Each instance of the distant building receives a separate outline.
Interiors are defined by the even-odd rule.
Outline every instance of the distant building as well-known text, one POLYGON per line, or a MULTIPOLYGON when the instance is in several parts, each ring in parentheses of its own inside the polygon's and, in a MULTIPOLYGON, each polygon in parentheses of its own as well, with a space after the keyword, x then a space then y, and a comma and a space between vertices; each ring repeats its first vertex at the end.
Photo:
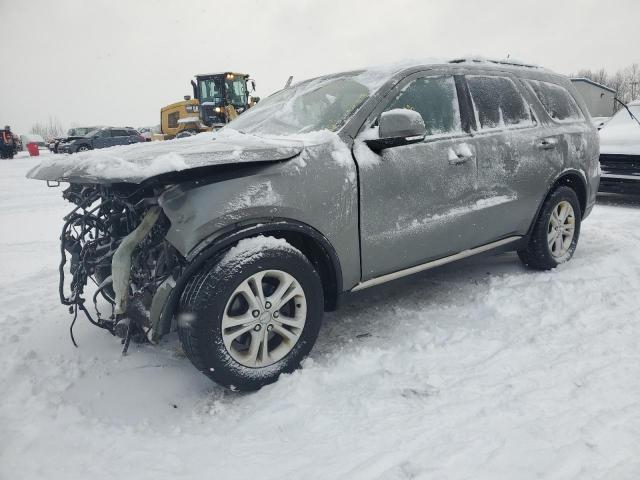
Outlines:
POLYGON ((587 106, 592 117, 609 117, 613 115, 615 110, 615 103, 614 98, 616 93, 613 89, 592 81, 586 78, 572 78, 571 80, 578 91, 582 96, 587 106))

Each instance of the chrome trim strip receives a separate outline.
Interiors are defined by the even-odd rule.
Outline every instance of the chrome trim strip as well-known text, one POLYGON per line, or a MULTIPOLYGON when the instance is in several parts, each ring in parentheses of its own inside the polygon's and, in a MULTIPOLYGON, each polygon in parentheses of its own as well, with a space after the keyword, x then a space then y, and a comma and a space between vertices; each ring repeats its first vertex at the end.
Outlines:
POLYGON ((601 173, 600 177, 603 178, 618 179, 625 180, 629 180, 640 181, 640 175, 633 175, 615 174, 601 173))
POLYGON ((357 284, 351 291, 353 292, 361 290, 409 275, 420 272, 446 264, 458 260, 484 252, 515 241, 522 239, 522 236, 513 236, 478 247, 462 251, 456 254, 419 265, 395 272, 383 275, 357 284))

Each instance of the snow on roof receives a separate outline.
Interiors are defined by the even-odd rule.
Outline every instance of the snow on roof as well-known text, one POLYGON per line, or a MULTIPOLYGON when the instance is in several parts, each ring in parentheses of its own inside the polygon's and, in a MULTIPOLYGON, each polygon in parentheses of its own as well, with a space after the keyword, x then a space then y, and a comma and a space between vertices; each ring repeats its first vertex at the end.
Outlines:
POLYGON ((467 64, 491 66, 504 66, 518 68, 532 68, 544 70, 543 67, 527 62, 514 59, 493 59, 475 55, 472 55, 454 58, 450 58, 434 57, 405 59, 400 61, 381 65, 367 67, 361 70, 370 71, 384 71, 396 73, 408 68, 420 66, 433 65, 460 64, 467 64))
POLYGON ((593 81, 587 78, 583 77, 578 77, 576 78, 571 78, 572 83, 573 82, 584 82, 590 84, 608 91, 613 93, 617 93, 614 89, 593 81))
POLYGON ((232 74, 235 76, 249 76, 248 74, 230 71, 223 71, 225 72, 207 73, 196 74, 195 77, 199 77, 216 76, 221 75, 232 74))
POLYGON ((480 56, 464 56, 466 57, 454 58, 431 57, 421 58, 409 58, 389 63, 369 66, 348 71, 338 72, 317 77, 304 79, 293 83, 294 86, 324 78, 349 74, 353 74, 357 80, 367 86, 372 93, 393 76, 407 69, 439 65, 464 64, 483 65, 489 67, 501 67, 534 69, 549 72, 549 70, 533 64, 511 59, 500 60, 487 58, 480 56))
POLYGON ((481 56, 466 56, 458 58, 449 60, 448 63, 480 63, 498 65, 503 65, 515 67, 536 68, 543 68, 538 65, 532 63, 510 58, 502 59, 497 59, 489 58, 481 56))

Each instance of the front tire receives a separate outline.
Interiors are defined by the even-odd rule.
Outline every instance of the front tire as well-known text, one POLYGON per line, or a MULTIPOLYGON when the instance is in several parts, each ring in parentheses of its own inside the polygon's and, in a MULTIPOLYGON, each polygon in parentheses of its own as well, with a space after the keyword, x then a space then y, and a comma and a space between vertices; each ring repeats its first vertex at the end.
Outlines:
POLYGON ((575 251, 579 237, 581 224, 581 211, 578 199, 574 190, 564 185, 554 190, 545 201, 535 224, 528 244, 525 249, 518 251, 518 255, 525 265, 538 270, 549 270, 571 259, 575 251))
POLYGON ((78 149, 77 151, 78 153, 85 152, 90 150, 90 147, 86 145, 81 145, 78 149))
POLYGON ((178 319, 179 336, 186 355, 199 370, 217 383, 234 390, 252 391, 276 381, 281 373, 287 373, 297 369, 314 344, 320 328, 323 312, 323 291, 318 272, 304 255, 285 241, 272 238, 257 237, 243 240, 225 254, 213 261, 192 278, 183 291, 178 319))

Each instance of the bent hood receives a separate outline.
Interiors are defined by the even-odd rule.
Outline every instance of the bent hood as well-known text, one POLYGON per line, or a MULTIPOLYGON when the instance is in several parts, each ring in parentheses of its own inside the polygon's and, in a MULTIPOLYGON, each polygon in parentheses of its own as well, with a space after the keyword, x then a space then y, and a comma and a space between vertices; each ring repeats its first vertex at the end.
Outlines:
POLYGON ((204 133, 187 138, 165 141, 141 143, 90 151, 71 155, 58 155, 43 159, 40 164, 28 172, 27 177, 33 179, 82 183, 140 183, 158 175, 202 167, 257 162, 270 162, 286 160, 299 154, 304 147, 304 142, 289 138, 265 138, 240 133, 228 128, 214 134, 204 133))

